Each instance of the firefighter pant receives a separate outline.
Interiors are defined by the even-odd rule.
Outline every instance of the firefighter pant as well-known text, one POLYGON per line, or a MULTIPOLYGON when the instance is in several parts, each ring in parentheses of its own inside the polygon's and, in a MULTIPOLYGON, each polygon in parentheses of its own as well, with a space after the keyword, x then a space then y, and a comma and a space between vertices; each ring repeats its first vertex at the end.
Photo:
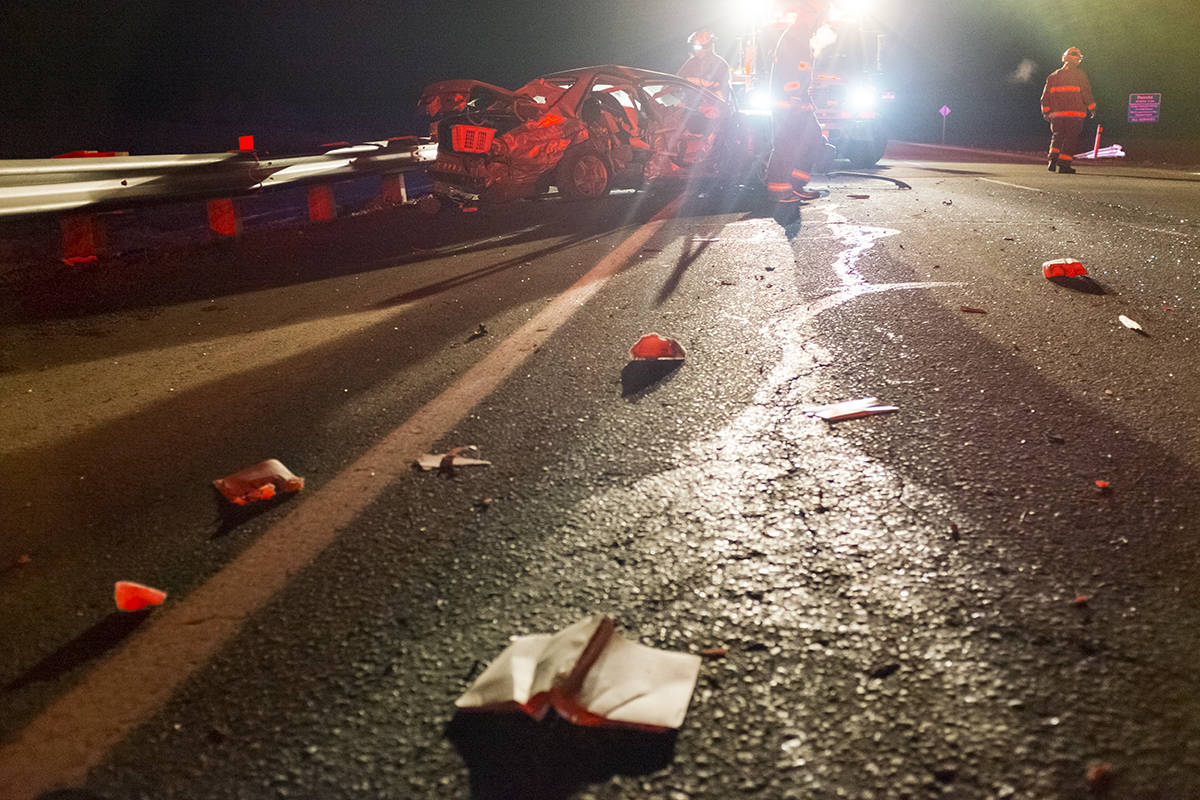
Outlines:
POLYGON ((1052 134, 1049 155, 1050 159, 1058 158, 1069 164, 1073 159, 1073 154, 1078 152, 1080 139, 1082 134, 1084 122, 1083 117, 1054 117, 1049 121, 1052 134))
POLYGON ((811 104, 791 104, 787 108, 775 111, 773 122, 773 149, 766 168, 766 178, 769 194, 777 200, 791 196, 793 190, 802 189, 809 181, 812 168, 823 151, 825 141, 811 104))

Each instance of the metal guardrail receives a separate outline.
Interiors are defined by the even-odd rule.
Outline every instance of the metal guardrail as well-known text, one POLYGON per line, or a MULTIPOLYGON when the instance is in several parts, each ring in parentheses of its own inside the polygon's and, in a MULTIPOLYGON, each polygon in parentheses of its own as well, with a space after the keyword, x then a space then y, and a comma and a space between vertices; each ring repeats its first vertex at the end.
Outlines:
POLYGON ((421 168, 436 159, 436 142, 410 137, 341 147, 314 155, 261 159, 252 151, 206 154, 0 160, 0 217, 121 208, 136 205, 190 199, 236 197, 279 186, 309 183, 327 183, 371 174, 388 175, 421 168))

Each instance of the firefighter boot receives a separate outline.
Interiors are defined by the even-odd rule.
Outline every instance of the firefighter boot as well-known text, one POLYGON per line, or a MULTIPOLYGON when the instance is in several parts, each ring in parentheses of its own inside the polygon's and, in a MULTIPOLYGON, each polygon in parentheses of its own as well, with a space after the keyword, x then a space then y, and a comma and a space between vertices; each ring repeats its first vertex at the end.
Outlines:
POLYGON ((1056 154, 1054 154, 1049 157, 1048 170, 1050 172, 1054 172, 1059 162, 1059 156, 1056 154))
POLYGON ((1059 174, 1074 174, 1078 172, 1073 167, 1070 162, 1064 161, 1060 161, 1057 166, 1059 174))

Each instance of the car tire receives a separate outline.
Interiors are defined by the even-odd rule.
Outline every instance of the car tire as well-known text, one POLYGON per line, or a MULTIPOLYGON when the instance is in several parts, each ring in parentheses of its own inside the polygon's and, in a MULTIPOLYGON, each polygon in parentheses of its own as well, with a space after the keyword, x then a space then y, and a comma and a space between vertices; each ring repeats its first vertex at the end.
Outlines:
POLYGON ((611 176, 607 162, 593 150, 586 147, 567 151, 556 168, 555 183, 563 197, 573 200, 597 199, 607 194, 610 190, 611 176))
POLYGON ((886 148, 886 142, 874 141, 854 141, 848 149, 847 157, 855 169, 865 169, 875 166, 883 155, 886 148))

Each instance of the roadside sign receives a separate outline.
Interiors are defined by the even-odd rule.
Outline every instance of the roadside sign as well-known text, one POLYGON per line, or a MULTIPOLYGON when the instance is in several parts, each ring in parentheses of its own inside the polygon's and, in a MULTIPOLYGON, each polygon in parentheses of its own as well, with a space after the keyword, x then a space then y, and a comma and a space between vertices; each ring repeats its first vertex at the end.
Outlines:
POLYGON ((939 112, 944 118, 948 116, 951 112, 951 110, 948 106, 944 105, 939 111, 939 112))
POLYGON ((1129 123, 1152 122, 1159 122, 1162 93, 1133 93, 1129 95, 1128 118, 1129 123))

